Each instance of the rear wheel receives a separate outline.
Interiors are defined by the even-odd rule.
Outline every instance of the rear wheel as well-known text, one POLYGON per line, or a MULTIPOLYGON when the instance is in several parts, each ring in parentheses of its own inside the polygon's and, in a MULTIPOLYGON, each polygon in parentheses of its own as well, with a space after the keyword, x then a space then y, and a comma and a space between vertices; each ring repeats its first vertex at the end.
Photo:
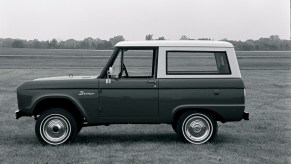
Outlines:
POLYGON ((82 129, 82 125, 83 124, 79 123, 77 129, 77 135, 82 129))
POLYGON ((47 144, 54 145, 58 145, 72 141, 74 139, 78 132, 78 128, 76 120, 71 113, 70 113, 64 109, 60 108, 52 108, 43 112, 37 120, 36 123, 35 128, 35 132, 37 137, 42 143, 47 144))
POLYGON ((190 143, 195 144, 202 144, 213 139, 216 134, 218 129, 216 120, 210 115, 205 113, 189 111, 190 112, 185 112, 180 118, 177 123, 177 134, 184 140, 190 143))

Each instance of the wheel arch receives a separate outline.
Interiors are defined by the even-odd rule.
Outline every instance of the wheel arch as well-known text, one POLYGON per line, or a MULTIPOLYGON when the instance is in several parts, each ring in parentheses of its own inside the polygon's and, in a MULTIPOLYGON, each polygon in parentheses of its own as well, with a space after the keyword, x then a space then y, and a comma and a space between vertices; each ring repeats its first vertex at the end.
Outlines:
POLYGON ((35 101, 35 102, 33 106, 33 115, 36 116, 40 114, 44 111, 50 108, 58 107, 63 108, 69 112, 80 121, 85 121, 86 119, 86 115, 83 108, 82 107, 77 101, 70 97, 66 96, 44 96, 39 98, 35 101))
POLYGON ((223 117, 216 112, 211 109, 206 107, 205 105, 205 107, 192 105, 181 105, 183 106, 179 106, 175 108, 172 112, 172 122, 175 123, 176 123, 180 116, 184 113, 188 111, 192 111, 205 113, 210 115, 216 119, 216 120, 221 122, 224 123, 225 121, 223 117))

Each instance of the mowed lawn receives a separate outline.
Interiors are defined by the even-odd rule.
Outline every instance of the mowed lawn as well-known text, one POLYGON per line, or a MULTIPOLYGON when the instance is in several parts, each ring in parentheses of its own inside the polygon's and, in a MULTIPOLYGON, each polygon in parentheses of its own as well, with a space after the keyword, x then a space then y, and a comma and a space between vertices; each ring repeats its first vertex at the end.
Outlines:
MULTIPOLYGON (((210 143, 199 145, 192 145, 180 141, 172 129, 170 125, 161 124, 159 125, 116 125, 92 127, 83 128, 73 144, 53 147, 54 146, 44 146, 39 143, 34 134, 34 127, 35 121, 33 118, 23 117, 18 120, 14 119, 14 111, 17 110, 17 105, 15 89, 21 82, 41 77, 58 76, 67 75, 71 73, 78 75, 96 75, 97 68, 76 69, 64 68, 44 69, 15 69, 16 65, 10 65, 12 68, 4 68, 0 69, 0 113, 0 163, 77 163, 81 162, 88 163, 110 163, 114 162, 127 163, 291 163, 291 84, 291 70, 285 69, 290 67, 285 65, 283 70, 242 70, 242 74, 247 90, 246 105, 246 109, 250 114, 250 121, 246 121, 226 123, 219 123, 219 132, 215 139, 210 143)), ((54 61, 66 63, 66 60, 55 59, 54 61)), ((19 63, 21 61, 12 61, 5 63, 8 65, 14 62, 19 63)), ((269 59, 271 65, 274 59, 269 59)), ((32 62, 27 65, 35 64, 32 62)))

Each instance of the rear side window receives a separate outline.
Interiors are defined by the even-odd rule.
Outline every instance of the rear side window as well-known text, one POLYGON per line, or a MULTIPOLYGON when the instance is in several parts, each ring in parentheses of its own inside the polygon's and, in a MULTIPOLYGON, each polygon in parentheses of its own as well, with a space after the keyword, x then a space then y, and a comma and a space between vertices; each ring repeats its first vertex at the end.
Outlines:
POLYGON ((166 68, 167 74, 171 75, 176 74, 230 74, 230 70, 226 54, 225 52, 202 52, 182 51, 167 51, 166 57, 167 59, 166 68))

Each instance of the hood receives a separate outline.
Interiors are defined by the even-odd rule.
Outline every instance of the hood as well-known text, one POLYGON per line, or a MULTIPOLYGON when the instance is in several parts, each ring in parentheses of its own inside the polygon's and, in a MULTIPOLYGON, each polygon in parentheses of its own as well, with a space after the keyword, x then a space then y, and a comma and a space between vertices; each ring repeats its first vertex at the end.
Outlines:
POLYGON ((70 80, 85 79, 95 79, 98 77, 96 76, 58 76, 60 77, 55 77, 39 78, 32 80, 35 81, 44 81, 59 80, 70 80))
POLYGON ((84 89, 89 88, 98 88, 98 80, 97 76, 62 76, 60 77, 52 77, 35 79, 31 81, 28 81, 24 82, 17 87, 18 90, 24 89, 25 90, 30 90, 53 89, 75 89, 80 88, 84 89))

